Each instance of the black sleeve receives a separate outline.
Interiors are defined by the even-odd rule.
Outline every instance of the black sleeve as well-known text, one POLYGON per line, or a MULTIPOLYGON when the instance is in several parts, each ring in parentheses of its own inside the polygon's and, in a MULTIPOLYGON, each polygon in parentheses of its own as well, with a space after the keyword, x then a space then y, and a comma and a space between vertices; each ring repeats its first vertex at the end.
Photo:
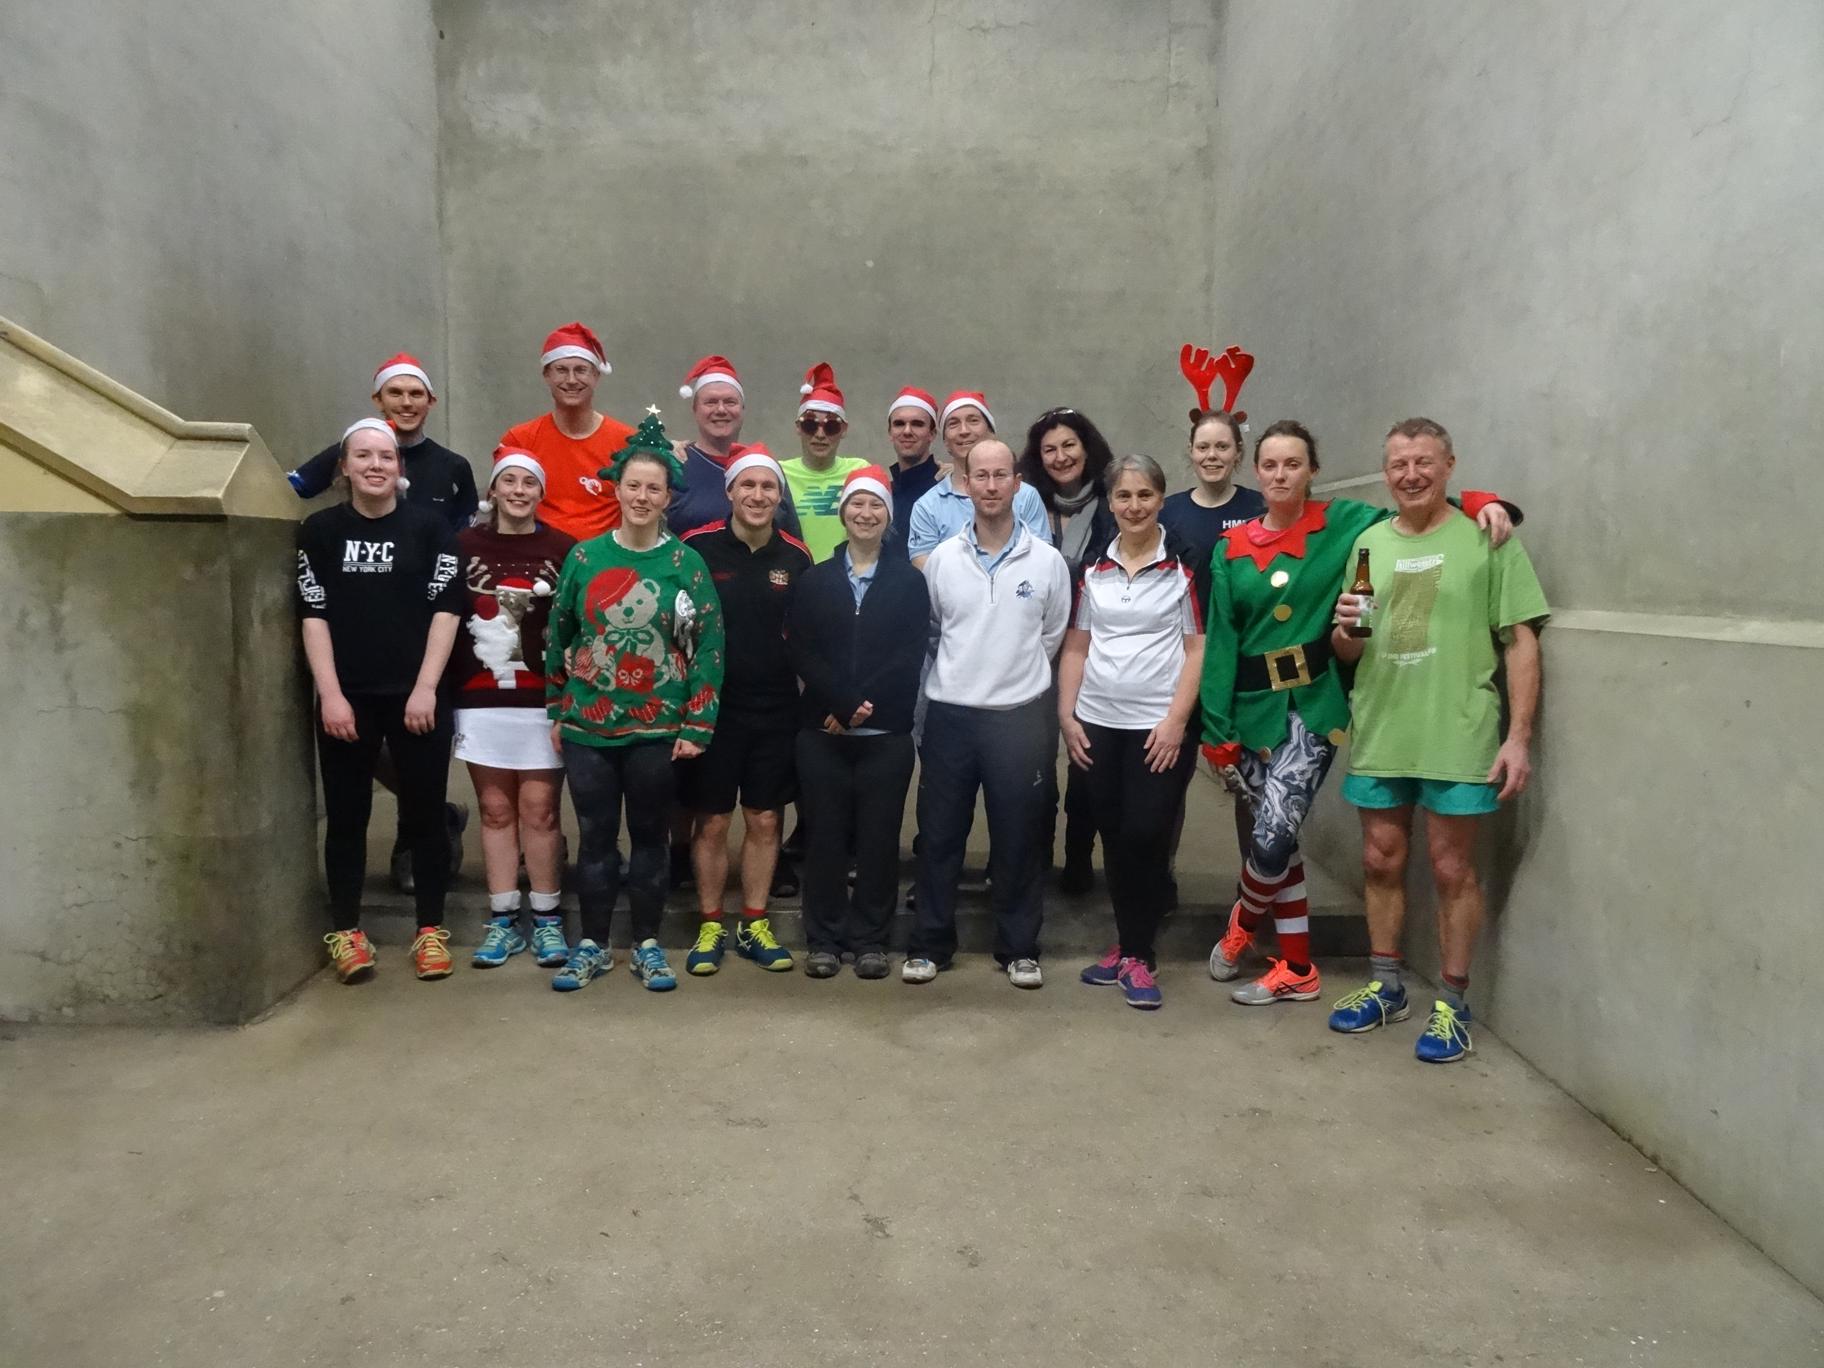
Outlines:
POLYGON ((437 533, 430 580, 427 592, 434 612, 454 614, 460 618, 467 610, 469 603, 466 586, 459 572, 460 560, 456 531, 443 524, 441 519, 434 519, 437 533))
POLYGON ((341 451, 340 443, 335 443, 327 447, 288 473, 286 477, 300 498, 315 498, 329 489, 336 475, 341 451))
POLYGON ((319 535, 319 525, 315 519, 307 519, 299 528, 297 548, 297 597, 300 617, 327 618, 327 596, 321 573, 333 563, 325 553, 324 538, 319 535))
POLYGON ((473 470, 468 460, 455 454, 452 480, 453 492, 450 514, 458 531, 469 526, 478 509, 479 501, 473 470))

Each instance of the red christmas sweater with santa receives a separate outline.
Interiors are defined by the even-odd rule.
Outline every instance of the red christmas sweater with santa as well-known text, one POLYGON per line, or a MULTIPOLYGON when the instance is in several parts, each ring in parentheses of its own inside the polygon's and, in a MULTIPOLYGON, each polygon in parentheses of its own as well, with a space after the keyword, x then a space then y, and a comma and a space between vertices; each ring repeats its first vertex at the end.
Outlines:
POLYGON ((566 533, 540 523, 528 534, 506 534, 485 526, 471 527, 457 535, 457 548, 468 601, 445 675, 446 688, 456 708, 499 707, 545 708, 546 692, 544 662, 550 607, 565 559, 576 541, 566 533))

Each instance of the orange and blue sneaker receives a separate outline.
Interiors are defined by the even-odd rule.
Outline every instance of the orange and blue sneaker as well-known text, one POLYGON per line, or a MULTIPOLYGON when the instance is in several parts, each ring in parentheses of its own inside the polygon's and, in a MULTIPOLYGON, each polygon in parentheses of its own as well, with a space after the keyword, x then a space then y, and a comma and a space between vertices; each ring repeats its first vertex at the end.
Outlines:
POLYGON ((1119 975, 1123 962, 1119 945, 1112 946, 1098 961, 1082 970, 1079 977, 1082 983, 1094 986, 1112 986, 1119 982, 1119 975))
POLYGON ((1470 1029, 1472 1018, 1468 1006, 1456 1010, 1443 1000, 1435 1000, 1429 1026, 1416 1042, 1415 1057, 1423 1062, 1446 1063, 1457 1061, 1474 1052, 1470 1029))
POLYGON ((448 977, 453 971, 453 961, 448 949, 449 932, 441 927, 425 926, 420 928, 410 948, 417 976, 420 980, 433 980, 448 977))
POLYGON ((725 953, 725 928, 721 920, 705 918, 700 924, 698 936, 686 959, 686 969, 692 976, 708 976, 717 973, 725 953))
POLYGON ((362 981, 373 976, 376 962, 372 947, 362 930, 355 929, 328 933, 324 938, 339 980, 344 984, 362 981))
POLYGON ((1328 1020, 1329 1029, 1340 1033, 1361 1034, 1406 1019, 1411 1011, 1403 984, 1390 989, 1379 979, 1370 982, 1366 987, 1347 994, 1336 1002, 1328 1020))
POLYGON ((734 940, 736 953, 752 961, 764 969, 774 972, 789 971, 794 966, 790 951, 780 944, 773 932, 768 919, 764 917, 744 919, 735 931, 734 940))
POLYGON ((1285 960, 1270 958, 1268 971, 1258 979, 1233 992, 1231 1000, 1243 1005, 1263 1005, 1284 1001, 1309 1001, 1321 996, 1321 980, 1314 965, 1303 975, 1293 972, 1285 960))

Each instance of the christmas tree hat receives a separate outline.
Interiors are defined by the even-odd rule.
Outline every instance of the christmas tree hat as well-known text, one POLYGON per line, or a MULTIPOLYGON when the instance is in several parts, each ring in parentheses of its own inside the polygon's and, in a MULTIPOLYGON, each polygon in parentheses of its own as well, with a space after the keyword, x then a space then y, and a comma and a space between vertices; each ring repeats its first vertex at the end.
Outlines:
POLYGON ((656 459, 667 471, 671 489, 675 493, 684 491, 683 468, 660 421, 660 410, 655 406, 649 406, 639 426, 613 458, 609 467, 597 473, 600 477, 617 483, 626 463, 635 456, 656 459))

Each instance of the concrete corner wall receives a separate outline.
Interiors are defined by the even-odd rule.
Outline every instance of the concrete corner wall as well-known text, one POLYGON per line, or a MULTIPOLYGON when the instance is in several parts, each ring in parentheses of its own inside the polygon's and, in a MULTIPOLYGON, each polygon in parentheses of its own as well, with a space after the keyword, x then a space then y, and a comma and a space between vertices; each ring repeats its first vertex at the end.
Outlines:
MULTIPOLYGON (((1824 10, 1798 0, 1545 7, 1235 2, 1222 7, 1218 314, 1260 358, 1248 398, 1257 422, 1298 415, 1319 433, 1331 479, 1375 472, 1386 426, 1416 412, 1439 418, 1457 438, 1460 483, 1511 493, 1530 513, 1523 535, 1558 614, 1545 640, 1545 690, 1535 786, 1488 833, 1491 922, 1474 978, 1478 1010, 1500 1036, 1641 1147, 1814 1290, 1824 1291, 1824 1033, 1808 988, 1824 977, 1816 846, 1824 805, 1810 741, 1824 634, 1816 598, 1815 416, 1824 409, 1824 261, 1815 244, 1824 180, 1813 133, 1824 121, 1824 10)), ((1309 831, 1308 848, 1359 886, 1359 832, 1331 786, 1309 831)), ((1435 969, 1429 912, 1421 903, 1406 949, 1435 969)))
POLYGON ((844 452, 887 460, 886 405, 901 385, 983 388, 1014 446, 1042 409, 1067 403, 1093 415, 1117 448, 1180 455, 1191 394, 1176 369, 1182 342, 1211 342, 1212 9, 1200 0, 863 6, 814 0, 655 6, 530 6, 495 0, 438 0, 444 187, 450 277, 454 434, 462 449, 481 452, 508 425, 549 407, 535 358, 550 326, 580 316, 601 334, 615 368, 597 403, 625 419, 656 401, 677 436, 693 430, 676 386, 699 354, 722 351, 741 368, 750 403, 745 435, 785 457, 800 451, 793 422, 803 370, 828 359, 847 393, 852 428, 844 452))
POLYGON ((179 414, 253 423, 285 469, 319 449, 368 408, 371 374, 378 360, 404 348, 445 376, 445 309, 436 180, 435 34, 427 0, 318 0, 294 7, 191 0, 132 7, 91 0, 7 0, 0 38, 0 313, 179 414))

